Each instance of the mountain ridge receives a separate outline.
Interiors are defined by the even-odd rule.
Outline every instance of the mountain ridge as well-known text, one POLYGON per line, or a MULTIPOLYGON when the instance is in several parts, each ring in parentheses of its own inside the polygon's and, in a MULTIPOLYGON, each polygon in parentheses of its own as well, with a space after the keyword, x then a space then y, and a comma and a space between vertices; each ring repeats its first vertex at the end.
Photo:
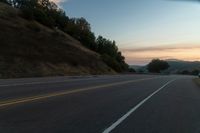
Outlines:
MULTIPOLYGON (((188 71, 191 72, 195 70, 199 70, 200 72, 200 61, 187 61, 176 59, 168 59, 164 60, 167 61, 170 66, 167 70, 163 71, 164 73, 168 73, 175 74, 180 73, 184 71, 188 71)), ((147 67, 146 65, 142 66, 136 65, 131 65, 132 68, 136 69, 137 72, 145 72, 147 71, 147 67)))
POLYGON ((167 60, 169 61, 166 60, 170 66, 166 71, 167 72, 174 73, 178 73, 184 71, 188 71, 192 72, 194 70, 200 70, 200 61, 188 61, 180 60, 174 61, 170 60, 172 61, 167 60))

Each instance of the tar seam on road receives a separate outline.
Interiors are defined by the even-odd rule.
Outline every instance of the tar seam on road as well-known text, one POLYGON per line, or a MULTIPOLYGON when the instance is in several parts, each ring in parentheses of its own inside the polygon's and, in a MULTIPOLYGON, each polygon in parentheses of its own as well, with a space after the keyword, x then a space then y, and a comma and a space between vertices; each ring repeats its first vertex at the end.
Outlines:
POLYGON ((155 77, 157 78, 153 77, 155 78, 149 78, 134 80, 125 81, 121 82, 107 84, 96 86, 90 87, 79 89, 67 91, 51 93, 49 94, 36 96, 28 97, 24 98, 14 99, 4 101, 0 101, 0 107, 2 107, 14 105, 22 103, 32 102, 33 101, 37 101, 49 98, 60 96, 76 93, 92 90, 102 88, 114 86, 121 85, 129 83, 137 82, 142 81, 148 80, 162 78, 160 77, 155 77))
POLYGON ((109 127, 105 129, 102 133, 109 133, 113 130, 120 124, 129 116, 133 113, 141 106, 153 96, 156 94, 168 85, 176 80, 177 79, 172 79, 174 80, 169 81, 161 87, 147 97, 135 106, 124 115, 115 122, 109 127))

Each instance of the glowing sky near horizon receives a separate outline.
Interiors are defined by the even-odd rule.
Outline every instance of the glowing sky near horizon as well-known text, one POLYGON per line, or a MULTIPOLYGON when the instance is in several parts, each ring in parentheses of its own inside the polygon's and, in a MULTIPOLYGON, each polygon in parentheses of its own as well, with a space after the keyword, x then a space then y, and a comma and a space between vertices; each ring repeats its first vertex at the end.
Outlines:
POLYGON ((191 46, 170 46, 164 46, 148 47, 132 49, 121 49, 126 56, 127 59, 126 59, 130 64, 145 65, 151 60, 157 58, 158 58, 158 54, 159 56, 159 58, 164 60, 169 59, 176 59, 188 61, 200 61, 200 46, 195 46, 191 45, 191 46), (138 58, 135 58, 136 57, 138 58), (132 60, 133 59, 135 60, 132 60))
POLYGON ((192 60, 200 60, 200 2, 190 2, 167 0, 99 0, 57 0, 57 3, 65 10, 67 15, 71 17, 83 17, 87 19, 91 24, 92 29, 97 35, 101 35, 112 40, 116 40, 117 44, 122 51, 124 56, 126 57, 126 61, 130 64, 141 65, 148 63, 152 58, 171 59, 169 58, 177 59, 194 61, 192 60))

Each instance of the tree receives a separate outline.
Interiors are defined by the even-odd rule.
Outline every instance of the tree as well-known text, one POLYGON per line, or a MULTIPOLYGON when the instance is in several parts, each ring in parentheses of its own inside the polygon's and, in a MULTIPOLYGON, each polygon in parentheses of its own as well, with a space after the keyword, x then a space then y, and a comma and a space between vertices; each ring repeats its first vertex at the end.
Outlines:
MULTIPOLYGON (((118 55, 118 49, 115 43, 115 41, 112 41, 102 37, 103 36, 99 36, 96 41, 97 47, 97 52, 101 54, 106 54, 112 56, 114 58, 116 58, 118 55)), ((119 56, 121 56, 120 54, 119 56)))
POLYGON ((10 3, 6 0, 0 0, 0 2, 8 4, 10 3))
POLYGON ((102 56, 103 60, 108 66, 112 67, 115 71, 120 72, 124 71, 128 71, 128 66, 125 62, 125 57, 123 56, 122 55, 120 51, 118 51, 118 47, 116 45, 115 41, 112 41, 102 37, 103 36, 99 36, 96 40, 97 50, 96 52, 100 53, 102 56))
POLYGON ((147 66, 148 71, 151 72, 159 73, 163 70, 165 70, 169 68, 169 64, 165 61, 158 59, 153 59, 147 66))
POLYGON ((200 71, 196 69, 195 69, 193 70, 192 70, 191 74, 194 75, 198 75, 200 71))
POLYGON ((186 75, 190 75, 190 72, 187 70, 183 70, 183 72, 182 70, 180 74, 186 75))
POLYGON ((134 73, 137 71, 133 68, 129 68, 129 72, 134 73))

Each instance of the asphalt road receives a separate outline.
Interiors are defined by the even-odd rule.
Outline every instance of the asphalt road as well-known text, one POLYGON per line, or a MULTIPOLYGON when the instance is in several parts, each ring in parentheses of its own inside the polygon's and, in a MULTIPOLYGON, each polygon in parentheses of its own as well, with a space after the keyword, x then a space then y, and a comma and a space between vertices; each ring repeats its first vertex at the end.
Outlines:
POLYGON ((5 80, 0 80, 0 133, 107 133, 111 132, 112 133, 200 133, 200 88, 194 84, 192 80, 195 77, 187 76, 169 76, 147 75, 122 75, 110 76, 106 76, 69 77, 66 77, 17 79, 5 80))

